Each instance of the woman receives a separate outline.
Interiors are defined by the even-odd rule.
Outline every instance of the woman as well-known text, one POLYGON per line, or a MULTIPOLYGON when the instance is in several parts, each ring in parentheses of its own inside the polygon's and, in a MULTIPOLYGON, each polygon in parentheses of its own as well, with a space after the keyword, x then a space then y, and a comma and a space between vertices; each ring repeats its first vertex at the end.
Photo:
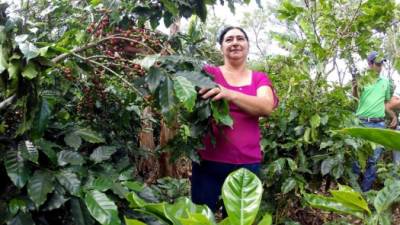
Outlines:
POLYGON ((257 174, 259 169, 262 158, 260 147, 260 133, 258 121, 260 116, 269 116, 278 103, 278 101, 273 89, 271 82, 264 73, 249 70, 246 66, 246 61, 249 50, 249 43, 248 36, 242 28, 236 27, 227 27, 221 33, 218 40, 224 57, 224 65, 219 67, 205 66, 204 70, 213 76, 215 82, 220 86, 212 89, 202 89, 198 92, 204 99, 211 98, 215 100, 225 99, 229 102, 230 114, 234 121, 233 128, 213 126, 213 132, 216 143, 212 145, 210 136, 205 137, 204 142, 205 149, 199 150, 201 160, 200 164, 193 162, 192 173, 192 199, 194 203, 201 204, 206 204, 215 212, 217 209, 217 202, 221 192, 221 188, 225 179, 229 173, 239 168, 244 167, 257 174))

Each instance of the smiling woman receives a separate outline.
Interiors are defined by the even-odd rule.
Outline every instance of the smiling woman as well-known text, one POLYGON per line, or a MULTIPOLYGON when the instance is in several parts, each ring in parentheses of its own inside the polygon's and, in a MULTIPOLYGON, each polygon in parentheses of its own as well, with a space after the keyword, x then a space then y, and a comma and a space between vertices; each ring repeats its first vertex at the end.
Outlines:
POLYGON ((207 204, 213 211, 217 211, 217 201, 220 194, 223 182, 228 175, 233 171, 239 168, 246 168, 257 174, 259 169, 262 157, 260 147, 260 133, 258 121, 259 117, 269 115, 277 105, 278 101, 271 83, 266 74, 248 69, 246 63, 249 50, 249 43, 247 34, 241 27, 227 27, 221 31, 218 39, 224 59, 224 64, 218 67, 214 66, 205 66, 204 70, 214 77, 214 80, 220 87, 209 89, 201 89, 199 92, 203 98, 212 98, 212 100, 225 100, 229 102, 230 114, 233 119, 233 127, 219 127, 214 123, 211 132, 214 136, 215 144, 212 144, 210 136, 204 137, 204 144, 205 148, 199 151, 202 161, 198 163, 193 162, 192 175, 192 199, 194 203, 201 204, 207 204))

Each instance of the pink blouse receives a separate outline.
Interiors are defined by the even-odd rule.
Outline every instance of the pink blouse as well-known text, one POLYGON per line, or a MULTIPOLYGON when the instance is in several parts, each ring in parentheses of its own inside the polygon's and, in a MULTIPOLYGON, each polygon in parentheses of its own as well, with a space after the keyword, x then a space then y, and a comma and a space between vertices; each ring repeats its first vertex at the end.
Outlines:
MULTIPOLYGON (((259 118, 248 114, 233 103, 229 103, 230 115, 233 120, 233 128, 225 126, 218 126, 213 123, 212 130, 212 135, 214 135, 215 141, 215 146, 211 142, 210 134, 206 135, 203 141, 205 148, 198 151, 202 159, 212 161, 235 164, 242 164, 259 163, 262 159, 260 143, 260 139, 259 118)), ((214 82, 228 89, 234 90, 248 95, 255 96, 257 95, 257 89, 262 86, 269 86, 273 90, 274 104, 276 108, 278 104, 278 100, 271 82, 265 73, 253 71, 252 74, 252 80, 250 85, 240 86, 232 86, 227 83, 219 67, 216 67, 207 65, 203 68, 209 74, 214 76, 214 82)))

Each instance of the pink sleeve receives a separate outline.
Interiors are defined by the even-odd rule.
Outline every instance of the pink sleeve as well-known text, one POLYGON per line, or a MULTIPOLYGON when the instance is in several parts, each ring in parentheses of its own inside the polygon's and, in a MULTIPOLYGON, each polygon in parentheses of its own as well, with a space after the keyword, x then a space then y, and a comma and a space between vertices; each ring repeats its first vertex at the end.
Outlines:
POLYGON ((276 108, 278 106, 279 100, 276 94, 276 91, 273 86, 272 83, 267 74, 265 74, 260 72, 256 74, 258 75, 257 78, 256 87, 257 89, 262 86, 268 86, 272 89, 274 101, 274 108, 276 108))
POLYGON ((216 72, 217 74, 218 69, 217 67, 210 65, 207 64, 203 66, 203 70, 207 73, 213 76, 215 76, 216 72))

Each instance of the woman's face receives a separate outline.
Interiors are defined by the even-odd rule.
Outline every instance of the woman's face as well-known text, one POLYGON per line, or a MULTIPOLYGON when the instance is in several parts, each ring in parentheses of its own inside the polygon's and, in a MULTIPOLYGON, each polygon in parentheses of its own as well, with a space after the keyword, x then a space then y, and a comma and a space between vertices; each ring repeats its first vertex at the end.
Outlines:
POLYGON ((230 29, 225 35, 223 39, 221 49, 224 56, 229 59, 238 59, 247 58, 248 51, 249 49, 249 45, 247 40, 244 34, 238 29, 230 29))

